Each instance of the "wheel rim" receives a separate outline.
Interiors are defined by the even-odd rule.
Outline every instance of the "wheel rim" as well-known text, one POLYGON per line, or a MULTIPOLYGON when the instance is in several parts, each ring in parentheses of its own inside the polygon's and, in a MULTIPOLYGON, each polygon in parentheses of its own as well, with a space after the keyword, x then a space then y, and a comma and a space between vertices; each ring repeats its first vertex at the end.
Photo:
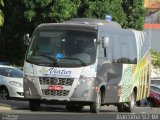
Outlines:
POLYGON ((0 99, 6 100, 8 96, 8 91, 6 89, 2 89, 0 92, 0 99))
POLYGON ((153 107, 153 104, 151 100, 148 100, 148 105, 149 107, 153 107))

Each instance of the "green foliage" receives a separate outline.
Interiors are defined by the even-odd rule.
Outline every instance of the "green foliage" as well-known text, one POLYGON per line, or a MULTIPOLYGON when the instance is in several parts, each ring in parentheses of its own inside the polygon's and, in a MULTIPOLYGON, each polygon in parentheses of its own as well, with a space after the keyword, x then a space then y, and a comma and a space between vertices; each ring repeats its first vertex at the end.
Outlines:
POLYGON ((142 30, 144 25, 144 21, 146 12, 146 9, 144 7, 144 0, 122 0, 122 5, 123 9, 125 12, 127 19, 126 18, 127 24, 123 27, 128 28, 133 28, 138 30, 142 30))
POLYGON ((73 2, 73 0, 29 0, 24 0, 24 4, 26 8, 25 12, 24 10, 24 15, 27 21, 31 23, 34 27, 41 23, 46 22, 61 22, 74 16, 77 14, 77 9, 79 6, 80 2, 77 0, 73 2))
POLYGON ((156 50, 151 50, 152 64, 155 66, 160 68, 160 52, 154 51, 156 50))
POLYGON ((4 16, 2 11, 0 9, 0 26, 2 26, 4 22, 4 16))
POLYGON ((3 0, 0 0, 0 5, 4 6, 4 4, 3 0))
POLYGON ((99 18, 104 19, 104 18, 106 14, 110 14, 113 18, 114 21, 116 21, 122 25, 122 27, 127 28, 133 28, 138 30, 142 30, 143 28, 144 22, 144 18, 146 13, 146 9, 144 7, 144 0, 97 0, 81 0, 81 2, 80 6, 78 10, 78 16, 80 17, 84 17, 99 18))
MULTIPOLYGON (((1 9, 0 10, 0 26, 2 26, 4 22, 4 15, 1 9)), ((3 6, 4 6, 3 0, 0 0, 0 7, 3 6)))
POLYGON ((24 60, 23 60, 25 55, 26 47, 23 43, 23 39, 24 33, 25 33, 27 28, 25 24, 26 23, 24 17, 23 18, 24 9, 25 9, 23 4, 22 4, 21 0, 13 0, 15 1, 8 0, 4 0, 4 5, 5 5, 3 9, 4 16, 5 18, 5 22, 2 28, 1 29, 0 42, 1 40, 0 49, 0 61, 7 61, 11 63, 11 64, 13 63, 18 65, 22 65, 24 60))
POLYGON ((108 14, 112 16, 114 21, 116 21, 122 25, 125 25, 125 14, 121 5, 121 0, 98 0, 100 1, 94 0, 81 0, 81 2, 80 6, 78 10, 78 15, 75 17, 87 17, 92 18, 105 19, 105 15, 108 14))

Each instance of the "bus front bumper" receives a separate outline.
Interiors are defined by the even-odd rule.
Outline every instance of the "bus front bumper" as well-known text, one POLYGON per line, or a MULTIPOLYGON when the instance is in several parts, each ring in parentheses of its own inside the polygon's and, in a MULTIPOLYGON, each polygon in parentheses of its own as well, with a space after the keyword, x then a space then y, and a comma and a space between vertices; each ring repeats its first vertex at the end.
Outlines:
MULTIPOLYGON (((53 104, 56 103, 65 104, 72 103, 76 102, 75 103, 79 102, 77 103, 82 103, 87 104, 92 103, 96 101, 97 93, 97 86, 95 80, 92 80, 82 84, 77 85, 72 91, 70 91, 69 95, 65 96, 55 96, 48 94, 50 95, 44 95, 41 90, 40 86, 36 84, 32 81, 26 80, 28 81, 24 81, 24 95, 25 99, 36 99, 46 102, 52 102, 53 104)), ((57 91, 60 92, 62 91, 57 91)))

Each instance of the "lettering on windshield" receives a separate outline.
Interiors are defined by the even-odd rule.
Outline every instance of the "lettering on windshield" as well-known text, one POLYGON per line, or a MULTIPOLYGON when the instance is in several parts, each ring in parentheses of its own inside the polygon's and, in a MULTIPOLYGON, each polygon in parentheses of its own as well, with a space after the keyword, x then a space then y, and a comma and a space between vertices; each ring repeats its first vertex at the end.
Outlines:
POLYGON ((61 76, 70 76, 72 72, 70 71, 68 71, 64 69, 62 69, 50 68, 46 74, 44 75, 48 75, 61 76))

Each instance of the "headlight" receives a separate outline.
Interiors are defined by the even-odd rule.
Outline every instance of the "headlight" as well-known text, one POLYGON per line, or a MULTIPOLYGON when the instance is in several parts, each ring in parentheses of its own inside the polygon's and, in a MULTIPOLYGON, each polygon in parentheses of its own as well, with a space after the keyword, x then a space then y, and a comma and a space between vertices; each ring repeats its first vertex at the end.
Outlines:
POLYGON ((80 85, 81 84, 91 81, 95 79, 94 77, 88 77, 80 76, 79 81, 80 85))
POLYGON ((23 87, 23 84, 18 82, 12 81, 9 82, 9 83, 14 86, 19 87, 23 87))

